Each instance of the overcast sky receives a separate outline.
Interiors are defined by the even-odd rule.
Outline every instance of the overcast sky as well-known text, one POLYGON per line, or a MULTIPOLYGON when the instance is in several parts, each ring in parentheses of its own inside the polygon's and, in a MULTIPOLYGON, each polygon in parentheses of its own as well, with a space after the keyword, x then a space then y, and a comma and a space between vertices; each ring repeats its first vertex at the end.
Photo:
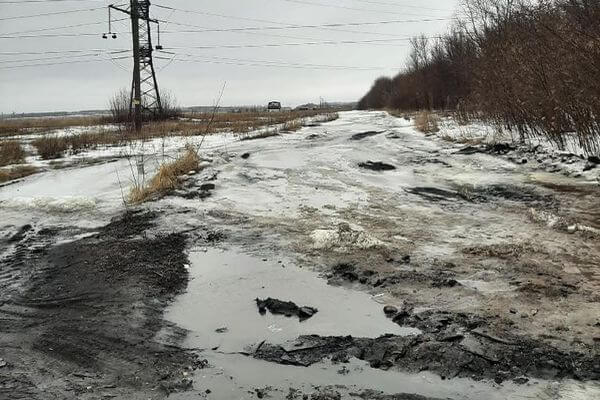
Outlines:
MULTIPOLYGON (((172 92, 183 106, 212 105, 225 82, 227 82, 221 105, 243 105, 264 104, 270 100, 280 100, 286 107, 308 102, 318 102, 320 97, 328 101, 356 101, 368 90, 375 78, 382 75, 392 75, 405 64, 408 48, 405 38, 421 33, 432 36, 447 30, 458 0, 168 0, 153 0, 151 16, 171 23, 161 23, 161 43, 166 53, 155 52, 155 62, 160 89, 172 92), (202 29, 223 29, 257 27, 281 27, 286 24, 313 25, 378 22, 405 21, 381 24, 312 28, 217 32, 197 32, 202 29), (309 44, 323 41, 364 43, 309 44), (297 45, 263 47, 268 44, 293 44, 297 45), (223 48, 230 45, 255 47, 223 48)), ((130 87, 132 63, 128 52, 115 53, 131 48, 129 20, 113 22, 113 30, 119 33, 118 38, 103 40, 100 35, 108 30, 106 5, 115 1, 91 0, 0 0, 0 113, 20 112, 67 111, 106 108, 108 100, 119 88, 130 87), (91 10, 29 18, 12 18, 23 16, 84 9, 91 10), (75 36, 47 36, 66 34, 75 36)), ((113 13, 113 19, 122 19, 127 16, 113 13)))

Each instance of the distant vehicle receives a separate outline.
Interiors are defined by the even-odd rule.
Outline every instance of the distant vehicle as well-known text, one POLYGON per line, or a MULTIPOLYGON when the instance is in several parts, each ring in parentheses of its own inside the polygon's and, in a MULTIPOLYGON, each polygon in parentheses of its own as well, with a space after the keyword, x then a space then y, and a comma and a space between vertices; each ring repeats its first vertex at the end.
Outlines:
POLYGON ((269 111, 274 110, 280 111, 282 107, 280 102, 276 101, 272 101, 268 103, 268 107, 267 107, 269 111))

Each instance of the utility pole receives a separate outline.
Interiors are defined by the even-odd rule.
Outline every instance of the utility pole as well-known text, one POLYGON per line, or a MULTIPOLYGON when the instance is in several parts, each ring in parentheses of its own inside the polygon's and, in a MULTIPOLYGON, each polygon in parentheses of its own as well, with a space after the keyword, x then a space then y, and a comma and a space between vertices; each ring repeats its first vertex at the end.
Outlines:
MULTIPOLYGON (((110 32, 111 23, 110 10, 113 9, 131 16, 131 21, 134 65, 133 70, 132 88, 130 100, 130 113, 133 117, 135 129, 140 132, 144 118, 150 118, 158 116, 163 112, 152 56, 153 50, 150 24, 155 23, 159 27, 159 21, 150 17, 150 0, 130 0, 129 9, 124 9, 114 5, 109 5, 109 33, 116 39, 116 35, 110 32)), ((161 50, 160 39, 156 48, 161 50)), ((107 37, 106 33, 103 37, 107 37)))

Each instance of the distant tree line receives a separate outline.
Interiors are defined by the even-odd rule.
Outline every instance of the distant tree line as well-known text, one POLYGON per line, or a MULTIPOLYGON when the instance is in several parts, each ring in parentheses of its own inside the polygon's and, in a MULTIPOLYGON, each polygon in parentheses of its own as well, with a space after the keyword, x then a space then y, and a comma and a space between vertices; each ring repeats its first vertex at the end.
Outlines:
POLYGON ((393 78, 380 77, 358 104, 359 109, 377 109, 388 108, 404 110, 440 109, 455 110, 458 116, 464 118, 475 117, 487 119, 519 132, 522 138, 529 136, 546 136, 559 145, 563 145, 568 132, 576 132, 580 144, 589 152, 599 151, 600 126, 600 0, 463 0, 457 18, 449 33, 437 38, 416 37, 411 40, 411 50, 407 66, 393 78))

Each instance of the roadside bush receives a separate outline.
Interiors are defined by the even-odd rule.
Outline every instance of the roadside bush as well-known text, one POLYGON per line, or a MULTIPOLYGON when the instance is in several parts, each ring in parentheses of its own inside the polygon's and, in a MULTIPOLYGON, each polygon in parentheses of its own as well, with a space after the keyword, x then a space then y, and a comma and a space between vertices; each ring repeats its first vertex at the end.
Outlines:
POLYGON ((465 123, 474 117, 486 120, 519 133, 520 140, 542 135, 562 148, 573 138, 588 153, 600 153, 600 16, 600 2, 579 0, 462 0, 461 15, 449 33, 440 38, 417 37, 411 40, 411 51, 406 68, 393 78, 379 78, 358 104, 359 109, 438 110, 456 110, 459 123, 465 123))
MULTIPOLYGON (((122 124, 131 123, 133 117, 130 111, 131 99, 131 95, 129 91, 125 89, 120 89, 109 101, 109 107, 113 122, 122 124)), ((158 114, 152 114, 144 113, 143 118, 146 121, 161 121, 181 117, 183 114, 174 95, 168 91, 161 91, 161 100, 162 112, 158 114)))
POLYGON ((42 159, 47 160, 52 159, 61 158, 67 150, 69 146, 67 139, 64 137, 49 136, 45 136, 36 140, 31 144, 36 148, 39 155, 42 159))
POLYGON ((129 195, 129 201, 134 204, 140 204, 154 197, 162 196, 175 189, 179 186, 179 177, 199 168, 200 159, 196 150, 191 146, 187 146, 185 153, 177 159, 171 162, 162 164, 157 172, 146 185, 142 182, 135 184, 132 188, 129 195))
POLYGON ((14 164, 19 164, 24 162, 25 158, 25 152, 21 145, 18 141, 5 141, 0 143, 0 166, 4 166, 14 164))

